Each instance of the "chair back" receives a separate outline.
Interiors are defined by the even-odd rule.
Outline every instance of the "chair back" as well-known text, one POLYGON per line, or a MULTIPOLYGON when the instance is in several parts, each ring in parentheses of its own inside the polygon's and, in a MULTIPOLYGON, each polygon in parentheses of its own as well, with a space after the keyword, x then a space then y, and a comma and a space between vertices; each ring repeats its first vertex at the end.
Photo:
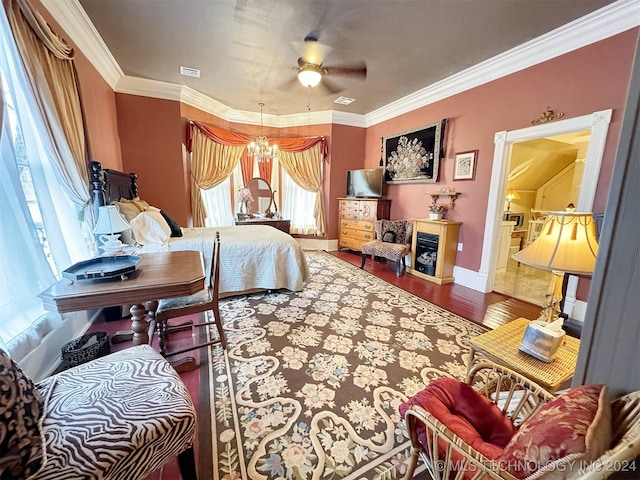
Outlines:
POLYGON ((219 297, 219 293, 220 261, 220 236, 219 231, 216 231, 213 246, 212 258, 210 272, 210 283, 209 290, 212 299, 217 301, 219 297))
POLYGON ((410 246, 412 240, 413 228, 413 222, 406 220, 396 220, 394 221, 384 219, 375 221, 375 229, 376 239, 380 241, 384 241, 383 238, 386 233, 392 233, 395 239, 394 243, 403 244, 410 246))

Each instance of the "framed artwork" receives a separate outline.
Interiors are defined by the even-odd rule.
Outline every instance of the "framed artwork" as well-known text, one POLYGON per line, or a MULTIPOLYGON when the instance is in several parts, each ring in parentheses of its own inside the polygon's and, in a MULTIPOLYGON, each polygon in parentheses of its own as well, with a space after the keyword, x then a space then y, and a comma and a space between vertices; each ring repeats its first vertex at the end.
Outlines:
POLYGON ((402 132, 393 136, 384 138, 385 182, 389 184, 418 183, 436 183, 438 175, 443 127, 443 121, 438 121, 411 131, 402 132))
POLYGON ((474 179, 475 173, 475 164, 478 150, 473 150, 471 151, 456 153, 455 158, 455 163, 453 180, 470 180, 474 179))

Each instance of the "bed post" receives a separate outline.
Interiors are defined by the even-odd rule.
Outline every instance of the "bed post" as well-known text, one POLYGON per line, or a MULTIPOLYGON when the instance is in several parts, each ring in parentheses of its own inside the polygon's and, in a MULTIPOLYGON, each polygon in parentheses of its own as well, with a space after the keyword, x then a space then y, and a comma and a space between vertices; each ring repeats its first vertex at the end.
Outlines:
POLYGON ((101 177, 102 169, 102 165, 96 161, 92 161, 89 163, 90 173, 90 181, 92 188, 92 200, 94 212, 94 217, 97 221, 99 207, 105 205, 106 201, 105 194, 105 184, 101 177))

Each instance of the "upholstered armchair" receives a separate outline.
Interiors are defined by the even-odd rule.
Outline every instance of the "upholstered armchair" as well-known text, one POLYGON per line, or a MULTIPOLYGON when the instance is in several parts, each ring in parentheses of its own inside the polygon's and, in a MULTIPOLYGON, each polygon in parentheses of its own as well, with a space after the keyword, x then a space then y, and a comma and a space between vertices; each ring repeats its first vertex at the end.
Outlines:
POLYGON ((148 345, 140 345, 105 356, 54 375, 37 384, 33 383, 4 352, 0 353, 0 478, 27 478, 31 480, 84 479, 143 479, 177 455, 182 479, 196 479, 193 445, 196 429, 196 412, 186 387, 170 363, 148 345))
POLYGON ((361 268, 364 268, 368 256, 380 257, 395 261, 396 265, 396 275, 400 276, 406 268, 405 261, 405 256, 411 251, 411 243, 413 232, 413 222, 406 220, 398 220, 394 221, 383 219, 375 222, 375 240, 363 244, 361 252, 362 256, 361 268))

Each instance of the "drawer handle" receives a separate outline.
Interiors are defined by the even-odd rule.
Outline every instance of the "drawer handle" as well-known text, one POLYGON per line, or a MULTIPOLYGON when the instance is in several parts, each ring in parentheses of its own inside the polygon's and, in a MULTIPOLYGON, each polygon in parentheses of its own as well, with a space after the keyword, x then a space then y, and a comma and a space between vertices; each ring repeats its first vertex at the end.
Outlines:
POLYGON ((371 237, 371 235, 367 234, 363 236, 365 237, 363 238, 370 239, 371 237))

